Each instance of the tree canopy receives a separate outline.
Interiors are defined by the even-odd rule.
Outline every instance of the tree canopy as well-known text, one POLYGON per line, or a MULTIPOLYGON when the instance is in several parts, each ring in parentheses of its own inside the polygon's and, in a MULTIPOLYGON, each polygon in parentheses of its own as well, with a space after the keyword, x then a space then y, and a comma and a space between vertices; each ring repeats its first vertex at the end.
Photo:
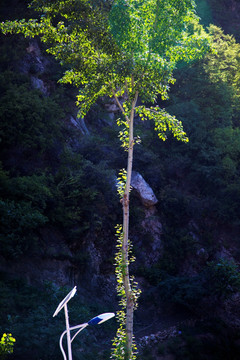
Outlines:
POLYGON ((1 30, 5 33, 22 33, 26 36, 40 35, 42 41, 48 44, 47 51, 69 67, 60 81, 67 83, 72 83, 81 89, 78 98, 81 115, 85 115, 91 106, 99 96, 107 95, 112 96, 112 89, 118 89, 119 95, 126 91, 131 97, 137 90, 142 101, 154 102, 159 94, 166 99, 169 83, 173 82, 172 73, 178 60, 190 60, 201 56, 209 43, 206 34, 198 23, 198 19, 195 12, 195 3, 191 0, 180 1, 152 0, 138 1, 132 0, 102 1, 72 0, 58 1, 34 1, 30 4, 40 13, 39 19, 14 21, 1 23, 1 30))

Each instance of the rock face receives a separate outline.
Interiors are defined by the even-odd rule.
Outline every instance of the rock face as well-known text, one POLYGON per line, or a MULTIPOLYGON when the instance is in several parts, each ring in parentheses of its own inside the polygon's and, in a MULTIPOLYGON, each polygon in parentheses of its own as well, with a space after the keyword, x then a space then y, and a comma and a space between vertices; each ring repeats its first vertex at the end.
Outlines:
POLYGON ((146 207, 150 207, 155 205, 158 201, 152 189, 138 172, 133 172, 132 175, 131 185, 137 192, 140 197, 142 204, 146 207))
POLYGON ((105 104, 105 106, 106 110, 110 113, 114 113, 119 112, 119 108, 116 103, 111 103, 109 104, 105 104))
POLYGON ((155 206, 145 209, 145 217, 141 224, 143 231, 143 237, 148 239, 147 245, 145 239, 145 243, 144 247, 146 252, 143 260, 146 266, 149 267, 158 261, 162 253, 162 244, 161 240, 162 230, 162 225, 159 217, 157 214, 155 206))
POLYGON ((43 81, 43 80, 40 79, 34 76, 31 76, 31 83, 33 88, 38 90, 41 91, 42 94, 46 96, 48 95, 48 90, 46 86, 43 81))
POLYGON ((83 135, 89 135, 89 131, 87 127, 83 118, 75 118, 72 116, 70 116, 70 120, 71 124, 79 130, 80 130, 83 135))
POLYGON ((34 39, 35 40, 30 40, 29 45, 26 49, 26 54, 19 64, 18 65, 19 71, 26 74, 32 73, 30 74, 43 74, 45 71, 48 64, 48 60, 41 53, 41 51, 36 40, 34 39))
POLYGON ((220 316, 223 321, 230 327, 239 331, 240 327, 240 294, 238 293, 232 295, 229 299, 226 299, 223 305, 223 307, 220 311, 220 316))
POLYGON ((143 348, 146 346, 152 346, 155 344, 157 344, 166 340, 170 338, 175 337, 178 335, 180 335, 181 332, 177 331, 177 327, 176 326, 172 326, 155 334, 151 334, 147 336, 145 336, 139 339, 139 345, 142 349, 143 348))
POLYGON ((49 61, 46 57, 41 54, 41 51, 38 45, 37 40, 33 39, 34 40, 30 40, 29 45, 26 49, 26 54, 23 59, 19 62, 18 67, 19 71, 30 76, 31 83, 33 88, 41 91, 44 96, 49 96, 49 91, 48 84, 39 77, 45 73, 47 68, 49 65, 49 61))
POLYGON ((85 275, 82 279, 80 275, 79 282, 80 287, 82 282, 83 286, 84 284, 85 289, 91 288, 92 293, 97 294, 102 298, 106 303, 114 301, 113 297, 115 296, 116 279, 114 273, 108 273, 103 274, 101 270, 102 265, 104 260, 104 256, 96 246, 93 241, 90 240, 87 245, 86 252, 88 255, 88 261, 86 265, 86 270, 85 275))
POLYGON ((158 202, 158 201, 152 189, 149 185, 144 179, 141 174, 137 172, 132 172, 132 178, 131 185, 138 195, 144 208, 144 218, 141 222, 141 236, 137 233, 135 241, 138 243, 138 246, 141 250, 137 257, 138 259, 144 266, 149 267, 158 261, 162 253, 162 246, 161 239, 162 229, 162 225, 155 206, 158 202))

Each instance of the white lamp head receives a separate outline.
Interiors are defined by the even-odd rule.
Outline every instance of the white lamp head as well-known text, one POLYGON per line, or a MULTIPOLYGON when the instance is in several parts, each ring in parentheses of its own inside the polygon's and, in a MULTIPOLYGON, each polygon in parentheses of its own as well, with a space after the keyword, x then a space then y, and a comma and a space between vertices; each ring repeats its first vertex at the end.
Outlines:
POLYGON ((101 314, 93 318, 89 321, 88 320, 88 325, 95 325, 100 324, 106 321, 115 316, 115 314, 113 313, 105 313, 101 314))

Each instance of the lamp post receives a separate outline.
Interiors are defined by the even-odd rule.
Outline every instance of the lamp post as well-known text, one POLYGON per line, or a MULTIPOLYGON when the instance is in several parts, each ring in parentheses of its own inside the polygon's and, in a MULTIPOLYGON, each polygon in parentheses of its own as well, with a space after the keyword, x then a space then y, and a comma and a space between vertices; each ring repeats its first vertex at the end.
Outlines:
POLYGON ((63 348, 62 342, 65 334, 67 335, 68 358, 68 360, 72 360, 72 354, 71 343, 80 332, 89 325, 95 325, 100 324, 106 321, 115 316, 115 314, 113 313, 104 313, 97 316, 93 318, 86 323, 85 323, 71 327, 70 328, 69 321, 67 305, 68 301, 74 296, 77 290, 75 286, 68 294, 59 304, 56 310, 53 315, 54 318, 64 307, 65 316, 66 330, 62 333, 60 337, 59 344, 64 360, 67 360, 66 354, 63 348), (71 331, 73 330, 77 330, 73 337, 71 339, 71 331))

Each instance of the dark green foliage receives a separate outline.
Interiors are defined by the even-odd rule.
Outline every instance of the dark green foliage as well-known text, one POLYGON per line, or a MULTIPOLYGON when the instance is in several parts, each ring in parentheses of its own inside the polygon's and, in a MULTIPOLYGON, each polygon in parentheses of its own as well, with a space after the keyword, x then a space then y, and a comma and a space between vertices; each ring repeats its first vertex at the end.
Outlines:
MULTIPOLYGON (((108 169, 107 162, 102 160, 107 152, 101 138, 96 138, 93 142, 99 142, 99 150, 102 145, 102 151, 96 152, 92 145, 92 140, 88 140, 91 145, 89 151, 79 145, 79 150, 83 152, 83 156, 66 147, 62 134, 64 127, 59 118, 63 113, 58 104, 59 99, 53 96, 49 97, 44 97, 37 91, 32 90, 27 78, 9 71, 1 75, 2 82, 0 86, 2 94, 0 110, 2 115, 1 138, 1 156, 3 165, 0 176, 0 195, 3 201, 2 210, 6 224, 1 230, 3 234, 2 240, 3 252, 5 256, 16 256, 24 253, 31 248, 30 243, 37 245, 37 229, 47 221, 51 224, 60 226, 70 243, 74 243, 76 239, 90 231, 99 239, 104 238, 103 226, 104 222, 114 224, 116 217, 112 208, 108 203, 116 200, 114 171, 108 169), (15 226, 7 214, 10 205, 14 209, 15 219, 15 226), (29 225, 26 221, 19 225, 20 219, 25 210, 29 225), (2 169, 9 168, 9 173, 2 169), (35 222, 38 214, 38 224, 35 222), (29 234, 28 228, 32 229, 29 234)), ((113 159, 109 153, 109 161, 113 159)))
POLYGON ((30 251, 36 251, 38 248, 38 242, 39 238, 38 231, 44 224, 48 222, 48 217, 43 213, 46 207, 46 203, 51 197, 51 193, 46 184, 47 181, 45 176, 37 176, 37 175, 21 177, 10 178, 8 173, 0 167, 0 212, 1 216, 0 233, 1 255, 7 258, 16 258, 30 251))
POLYGON ((148 281, 150 285, 155 286, 153 287, 157 286, 162 279, 163 277, 163 270, 161 264, 154 264, 150 267, 140 267, 136 270, 137 274, 137 275, 142 276, 148 281))
POLYGON ((27 203, 22 201, 17 203, 13 201, 0 201, 0 211, 1 223, 0 227, 1 235, 0 233, 1 254, 8 258, 17 257, 23 254, 34 247, 38 238, 34 231, 47 222, 47 218, 41 214, 38 210, 34 210, 31 205, 31 203, 27 203))
POLYGON ((162 298, 166 301, 171 301, 173 304, 182 306, 187 308, 193 310, 197 307, 201 301, 203 296, 205 293, 203 285, 202 280, 199 276, 195 276, 192 278, 181 276, 177 277, 168 277, 159 284, 160 292, 162 298))
POLYGON ((223 259, 218 260, 220 261, 214 262, 209 263, 205 273, 206 280, 208 285, 207 290, 213 296, 217 296, 218 299, 221 298, 223 299, 240 290, 240 276, 238 267, 234 261, 230 261, 223 259))
POLYGON ((239 333, 237 333, 218 318, 210 317, 209 320, 202 322, 196 322, 194 327, 181 326, 181 335, 176 339, 169 341, 168 350, 175 355, 176 360, 238 360, 240 353, 240 348, 238 342, 239 333))
POLYGON ((24 76, 17 75, 12 72, 5 72, 0 75, 0 92, 1 96, 0 105, 1 129, 0 135, 1 141, 1 148, 6 149, 13 145, 17 148, 19 152, 24 152, 28 154, 30 150, 40 153, 51 149, 60 135, 60 126, 57 124, 63 115, 62 111, 54 100, 47 97, 43 98, 39 92, 32 89, 28 79, 24 76))
POLYGON ((196 242, 192 236, 185 230, 172 230, 166 227, 166 233, 162 237, 164 244, 164 249, 162 257, 159 262, 160 265, 163 272, 166 272, 172 275, 176 275, 184 261, 190 258, 193 259, 196 251, 196 242))
POLYGON ((116 202, 114 172, 106 167, 104 160, 95 166, 91 161, 85 159, 80 155, 68 150, 63 153, 60 166, 54 177, 53 191, 54 195, 54 199, 50 209, 50 217, 53 222, 63 227, 67 237, 72 244, 75 240, 84 235, 88 231, 92 232, 92 236, 98 236, 98 241, 101 241, 104 223, 112 222, 115 218, 114 212, 111 213, 111 209, 114 205, 114 198, 116 202), (112 205, 108 205, 111 200, 112 205))
POLYGON ((16 62, 21 61, 25 53, 24 49, 26 48, 28 44, 26 40, 18 36, 8 37, 1 35, 0 36, 1 53, 0 56, 0 70, 3 71, 9 70, 8 71, 14 70, 14 67, 16 67, 16 62))
POLYGON ((222 301, 229 297, 240 290, 240 276, 238 266, 232 261, 228 261, 224 259, 219 259, 219 261, 213 261, 207 264, 199 274, 191 277, 183 276, 168 276, 161 281, 158 286, 159 288, 160 294, 164 301, 170 302, 176 305, 184 307, 198 314, 207 311, 213 311, 215 307, 220 305, 222 301))
POLYGON ((176 73, 177 82, 173 87, 169 102, 165 104, 168 111, 182 121, 189 138, 189 144, 180 144, 169 139, 164 145, 157 143, 156 138, 146 129, 143 145, 147 144, 147 153, 154 152, 153 167, 156 173, 150 172, 152 165, 139 162, 139 171, 150 175, 157 196, 160 201, 158 207, 162 215, 164 233, 162 237, 164 251, 161 265, 164 270, 171 274, 177 274, 183 261, 190 257, 193 261, 196 252, 195 241, 202 243, 212 255, 218 247, 215 231, 219 224, 225 224, 233 227, 238 226, 240 217, 239 212, 239 171, 240 167, 239 158, 239 126, 238 93, 237 81, 239 74, 239 46, 231 36, 224 35, 219 28, 210 27, 218 52, 207 56, 204 60, 187 67, 181 66, 176 73), (192 227, 192 219, 195 225, 192 227))
MULTIPOLYGON (((10 37, 1 35, 1 48, 0 67, 2 71, 0 78, 0 113, 1 119, 0 140, 0 158, 2 162, 0 173, 0 191, 2 223, 1 221, 1 254, 7 258, 25 255, 31 251, 39 251, 40 230, 43 225, 60 227, 70 245, 77 243, 81 248, 80 237, 85 235, 89 232, 100 241, 104 241, 105 236, 103 228, 105 223, 113 225, 116 217, 112 206, 107 204, 115 197, 115 186, 114 171, 108 169, 107 164, 103 159, 106 154, 105 143, 101 138, 87 140, 91 146, 91 150, 83 147, 79 138, 73 140, 79 143, 79 150, 83 156, 71 150, 71 146, 66 146, 66 140, 62 134, 75 138, 76 134, 71 129, 66 127, 62 119, 65 115, 64 111, 72 111, 72 102, 75 95, 73 91, 55 86, 51 88, 50 96, 44 96, 38 91, 33 89, 29 76, 17 72, 21 67, 22 62, 27 61, 25 49, 30 44, 19 36, 10 37), (102 147, 102 151, 97 151, 92 145, 92 141, 102 147)), ((53 60, 44 75, 51 79, 56 76, 53 72, 59 70, 53 60)), ((24 1, 14 5, 24 9, 24 1)), ((6 4, 0 3, 4 13, 6 4)), ((31 75, 40 75, 31 70, 31 75)), ((113 156, 109 155, 109 161, 113 161, 113 156)))
POLYGON ((206 26, 209 26, 211 22, 212 24, 213 22, 213 20, 211 8, 209 4, 209 1, 205 0, 198 0, 196 1, 197 9, 197 13, 200 17, 200 22, 206 26))
POLYGON ((30 202, 33 207, 41 211, 46 210, 47 204, 51 201, 53 196, 50 189, 50 179, 46 174, 40 175, 33 174, 32 176, 27 176, 12 178, 9 182, 9 190, 11 191, 11 195, 9 194, 13 199, 23 199, 30 202))

